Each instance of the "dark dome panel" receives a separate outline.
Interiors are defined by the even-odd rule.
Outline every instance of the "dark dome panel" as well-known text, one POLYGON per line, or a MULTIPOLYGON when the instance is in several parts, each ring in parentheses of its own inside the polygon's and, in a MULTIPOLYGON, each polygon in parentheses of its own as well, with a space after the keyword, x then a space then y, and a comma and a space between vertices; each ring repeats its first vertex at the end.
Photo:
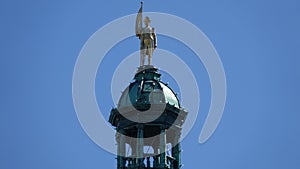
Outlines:
POLYGON ((164 95, 166 102, 167 103, 168 103, 175 106, 175 107, 180 108, 179 100, 178 99, 176 95, 173 91, 172 89, 171 89, 163 83, 161 82, 160 82, 164 95))
POLYGON ((181 108, 180 107, 179 101, 175 93, 166 85, 162 82, 160 80, 160 74, 158 73, 156 68, 152 67, 148 68, 141 71, 138 71, 135 76, 135 81, 128 86, 124 91, 121 96, 119 101, 118 108, 129 107, 137 105, 141 105, 145 104, 149 105, 154 104, 164 104, 168 103, 173 106, 177 108, 181 108))

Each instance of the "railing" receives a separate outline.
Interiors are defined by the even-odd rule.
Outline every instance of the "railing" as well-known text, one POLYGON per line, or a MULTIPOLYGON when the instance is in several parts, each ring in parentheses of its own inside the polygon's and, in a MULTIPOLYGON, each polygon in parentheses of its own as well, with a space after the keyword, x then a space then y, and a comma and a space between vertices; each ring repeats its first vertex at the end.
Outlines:
POLYGON ((176 159, 174 157, 168 156, 166 158, 166 163, 165 165, 161 165, 160 160, 160 155, 155 155, 157 156, 149 156, 139 159, 140 158, 128 157, 123 157, 125 167, 124 165, 123 169, 135 169, 139 168, 152 169, 177 169, 177 166, 173 165, 176 163, 176 159))

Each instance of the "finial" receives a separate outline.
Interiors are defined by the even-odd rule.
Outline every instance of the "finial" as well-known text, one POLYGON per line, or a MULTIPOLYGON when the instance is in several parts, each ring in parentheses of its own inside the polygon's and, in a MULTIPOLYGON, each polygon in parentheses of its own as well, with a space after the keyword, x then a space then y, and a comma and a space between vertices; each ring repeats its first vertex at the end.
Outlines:
POLYGON ((141 5, 143 5, 143 1, 141 1, 141 5))

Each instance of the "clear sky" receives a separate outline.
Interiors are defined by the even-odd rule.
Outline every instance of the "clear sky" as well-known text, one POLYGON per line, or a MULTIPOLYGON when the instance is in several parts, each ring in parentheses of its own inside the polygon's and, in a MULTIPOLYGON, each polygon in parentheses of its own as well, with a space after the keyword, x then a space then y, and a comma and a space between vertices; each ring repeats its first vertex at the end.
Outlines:
MULTIPOLYGON (((144 11, 169 13, 184 18, 199 27, 213 43, 223 63, 227 80, 227 101, 222 121, 213 136, 204 144, 198 144, 198 137, 210 105, 210 86, 208 76, 203 66, 184 45, 167 37, 159 36, 159 47, 173 52, 187 62, 198 75, 197 79, 201 93, 201 109, 195 125, 192 130, 182 143, 183 152, 182 157, 185 169, 283 169, 299 169, 300 163, 300 121, 299 99, 300 89, 299 47, 300 43, 300 2, 296 0, 256 0, 242 1, 238 0, 218 1, 149 0, 145 0, 144 11)), ((113 20, 129 14, 136 13, 139 7, 139 1, 131 0, 112 0, 108 1, 92 0, 81 1, 31 0, 24 1, 2 0, 0 4, 0 51, 1 55, 0 68, 1 81, 0 128, 0 169, 83 169, 116 168, 114 155, 101 149, 88 137, 81 127, 75 112, 72 99, 72 78, 74 66, 80 50, 91 35, 101 27, 113 20)), ((111 71, 123 58, 138 49, 138 40, 130 37, 113 48, 103 61, 101 69, 106 70, 97 74, 96 83, 97 100, 106 119, 110 110, 114 105, 109 94, 111 71)), ((177 90, 177 85, 165 74, 161 80, 168 81, 177 90)), ((153 25, 158 29, 160 25, 153 25)))

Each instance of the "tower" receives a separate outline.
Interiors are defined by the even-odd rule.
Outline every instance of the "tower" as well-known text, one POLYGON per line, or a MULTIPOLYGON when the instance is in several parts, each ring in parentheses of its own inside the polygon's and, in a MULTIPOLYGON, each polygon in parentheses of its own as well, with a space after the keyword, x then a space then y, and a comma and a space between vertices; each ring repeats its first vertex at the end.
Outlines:
POLYGON ((139 67, 134 77, 134 81, 125 89, 121 96, 117 107, 112 109, 110 114, 109 121, 116 129, 116 139, 118 148, 117 165, 117 169, 177 169, 181 168, 180 151, 180 138, 182 127, 188 112, 180 106, 180 103, 176 95, 170 87, 161 81, 161 75, 158 71, 158 69, 150 65, 139 67))
POLYGON ((157 45, 156 35, 154 28, 150 27, 150 19, 147 15, 144 20, 145 28, 142 24, 142 10, 143 2, 137 14, 135 27, 136 35, 140 40, 140 56, 141 60, 140 65, 134 77, 134 81, 125 89, 121 96, 117 107, 112 109, 110 114, 109 121, 116 129, 116 140, 118 148, 117 159, 117 169, 181 169, 180 151, 180 139, 182 126, 187 116, 187 111, 182 108, 176 95, 170 87, 161 81, 161 75, 155 67, 151 65, 152 54, 157 45), (146 55, 148 58, 148 65, 144 65, 146 55))

